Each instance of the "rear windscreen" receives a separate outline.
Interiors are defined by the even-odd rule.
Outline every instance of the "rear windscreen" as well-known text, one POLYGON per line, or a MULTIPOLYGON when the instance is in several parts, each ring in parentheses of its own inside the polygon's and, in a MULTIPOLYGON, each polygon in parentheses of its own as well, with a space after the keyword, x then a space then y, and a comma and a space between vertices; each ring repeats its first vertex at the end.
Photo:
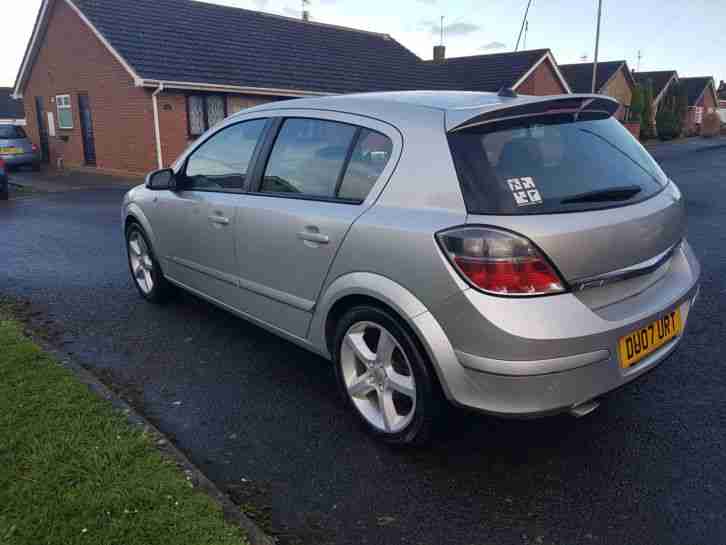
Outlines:
POLYGON ((667 183, 667 177, 648 153, 617 120, 611 117, 573 120, 573 116, 563 114, 503 120, 450 133, 448 139, 468 211, 477 214, 531 214, 591 210, 635 203, 648 198, 661 190, 667 183))
POLYGON ((23 128, 18 126, 10 125, 0 125, 0 139, 13 139, 26 138, 26 134, 23 128))

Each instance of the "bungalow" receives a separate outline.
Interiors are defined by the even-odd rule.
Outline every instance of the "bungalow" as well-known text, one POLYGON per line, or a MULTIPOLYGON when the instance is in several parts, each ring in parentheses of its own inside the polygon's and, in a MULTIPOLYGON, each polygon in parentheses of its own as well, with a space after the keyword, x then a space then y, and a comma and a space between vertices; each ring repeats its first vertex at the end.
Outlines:
POLYGON ((717 92, 719 103, 719 113, 723 124, 726 124, 726 83, 721 79, 717 92))
POLYGON ((691 134, 700 132, 703 116, 715 112, 718 108, 718 99, 714 79, 711 77, 682 77, 679 82, 687 97, 688 101, 688 112, 684 121, 684 128, 687 133, 691 134))
POLYGON ((304 96, 369 91, 417 89, 463 89, 493 92, 506 85, 522 93, 539 94, 566 93, 570 91, 549 49, 445 60, 443 47, 438 46, 435 61, 424 61, 388 35, 188 0, 43 0, 15 85, 14 96, 24 98, 29 133, 53 165, 62 161, 67 167, 89 166, 108 171, 139 173, 170 163, 193 139, 231 113, 264 102, 304 96))
MULTIPOLYGON (((601 62, 597 63, 595 93, 606 95, 616 99, 622 105, 617 114, 617 118, 624 121, 627 117, 636 83, 625 60, 601 62)), ((592 89, 593 63, 579 63, 575 64, 563 64, 559 66, 560 70, 569 84, 572 91, 576 93, 590 93, 592 89)))
POLYGON ((656 116, 661 106, 664 102, 663 99, 667 96, 671 86, 678 83, 679 79, 676 71, 652 71, 650 72, 634 72, 633 76, 637 84, 643 88, 650 86, 653 92, 652 111, 652 116, 651 123, 653 128, 655 128, 656 116))
POLYGON ((25 125, 25 117, 23 101, 14 99, 12 96, 13 88, 0 87, 0 124, 25 125))

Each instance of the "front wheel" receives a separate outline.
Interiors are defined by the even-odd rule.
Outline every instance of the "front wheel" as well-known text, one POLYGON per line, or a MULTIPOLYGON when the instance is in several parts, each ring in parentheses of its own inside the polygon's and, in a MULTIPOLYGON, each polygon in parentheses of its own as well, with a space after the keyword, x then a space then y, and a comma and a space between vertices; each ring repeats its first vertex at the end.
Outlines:
POLYGON ((160 303, 166 301, 172 291, 172 287, 164 276, 149 240, 139 225, 132 223, 126 231, 127 249, 129 266, 133 281, 139 292, 146 300, 155 303, 160 303))
POLYGON ((435 420, 442 408, 442 402, 433 375, 417 342, 396 316, 383 309, 372 306, 359 306, 348 311, 338 323, 335 344, 336 373, 340 389, 348 403, 364 425, 372 434, 389 443, 420 445, 428 440, 435 420))

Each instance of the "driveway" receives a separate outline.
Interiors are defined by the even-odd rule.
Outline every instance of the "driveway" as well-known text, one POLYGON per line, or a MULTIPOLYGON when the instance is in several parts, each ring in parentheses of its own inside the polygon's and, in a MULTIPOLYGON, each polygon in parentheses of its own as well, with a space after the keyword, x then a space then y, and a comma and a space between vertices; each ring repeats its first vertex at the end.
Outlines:
POLYGON ((453 410, 450 426, 432 447, 418 451, 396 450, 377 443, 364 435, 337 396, 332 369, 325 361, 186 294, 166 307, 143 304, 129 281, 119 220, 120 189, 83 190, 45 195, 0 205, 0 291, 28 299, 59 333, 57 342, 129 398, 198 465, 286 543, 390 544, 649 544, 722 543, 726 532, 726 383, 723 321, 726 311, 726 202, 719 197, 726 189, 726 148, 685 153, 673 146, 654 150, 667 172, 681 184, 689 209, 689 237, 704 267, 701 298, 689 317, 688 334, 676 356, 644 379, 609 396, 598 411, 585 419, 558 417, 535 421, 506 421, 453 410))

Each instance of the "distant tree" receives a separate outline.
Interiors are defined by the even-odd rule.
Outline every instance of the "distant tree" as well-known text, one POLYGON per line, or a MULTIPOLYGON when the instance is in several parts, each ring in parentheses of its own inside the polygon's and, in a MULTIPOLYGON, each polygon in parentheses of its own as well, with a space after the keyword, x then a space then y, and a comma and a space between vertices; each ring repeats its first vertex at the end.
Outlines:
POLYGON ((640 85, 636 85, 633 90, 629 112, 629 121, 634 122, 640 122, 642 117, 643 109, 643 90, 640 85))
POLYGON ((642 96, 643 104, 641 116, 641 138, 646 139, 653 137, 653 93, 652 82, 648 81, 643 89, 642 96))
POLYGON ((689 110, 688 97, 687 92, 684 85, 679 84, 678 89, 676 105, 676 113, 681 124, 682 129, 686 122, 689 110))
POLYGON ((658 136, 661 140, 668 140, 676 138, 681 134, 681 124, 675 111, 671 106, 671 102, 661 109, 656 116, 656 125, 658 136))

